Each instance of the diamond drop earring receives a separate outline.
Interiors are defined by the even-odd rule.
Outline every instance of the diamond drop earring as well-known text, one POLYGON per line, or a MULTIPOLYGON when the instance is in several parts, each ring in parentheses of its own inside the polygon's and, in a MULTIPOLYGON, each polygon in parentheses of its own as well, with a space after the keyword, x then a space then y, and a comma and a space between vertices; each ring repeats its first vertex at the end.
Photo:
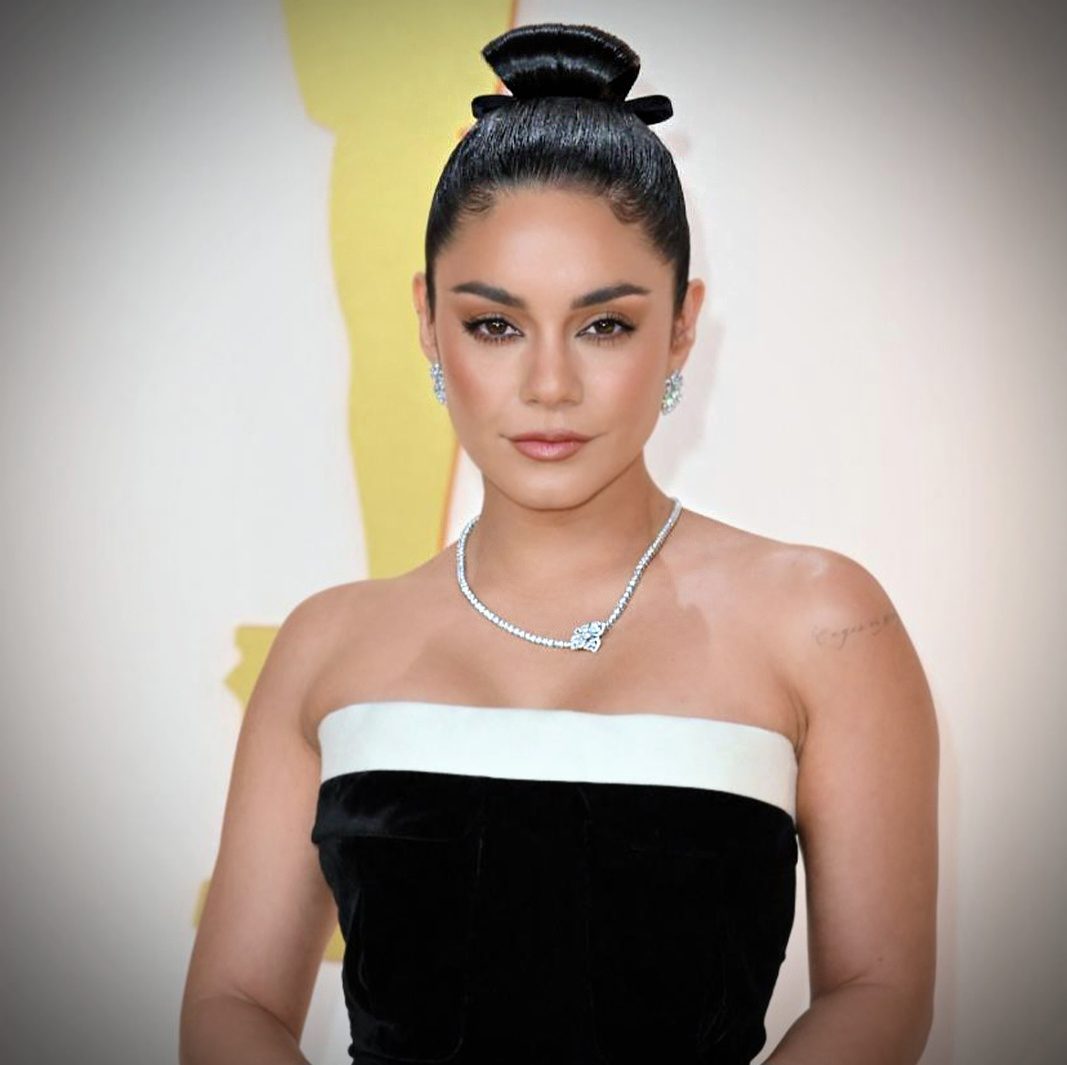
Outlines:
POLYGON ((682 390, 683 378, 680 370, 675 370, 666 378, 663 397, 661 403, 661 410, 663 414, 667 414, 674 410, 680 400, 682 390))
POLYGON ((435 396, 439 403, 446 404, 447 400, 445 389, 444 377, 442 368, 439 360, 435 360, 430 366, 430 370, 433 386, 435 396))

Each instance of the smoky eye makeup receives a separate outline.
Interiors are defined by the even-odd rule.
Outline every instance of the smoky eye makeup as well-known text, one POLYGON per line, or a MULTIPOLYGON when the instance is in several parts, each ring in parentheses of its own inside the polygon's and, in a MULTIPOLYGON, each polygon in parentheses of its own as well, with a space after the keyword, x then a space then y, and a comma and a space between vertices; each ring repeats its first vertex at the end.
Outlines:
MULTIPOLYGON (((465 331, 479 341, 492 344, 507 343, 519 335, 518 331, 510 333, 499 329, 515 329, 507 319, 497 314, 488 314, 463 319, 462 324, 465 331)), ((618 314, 604 314, 591 321, 579 335, 588 335, 596 344, 611 344, 623 339, 634 331, 636 327, 618 314), (603 326, 606 331, 600 332, 597 328, 603 326)))

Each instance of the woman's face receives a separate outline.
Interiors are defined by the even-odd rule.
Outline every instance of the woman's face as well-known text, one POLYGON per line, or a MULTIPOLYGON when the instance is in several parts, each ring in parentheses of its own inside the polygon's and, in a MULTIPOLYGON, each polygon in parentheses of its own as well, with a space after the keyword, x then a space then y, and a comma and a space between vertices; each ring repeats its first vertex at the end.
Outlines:
POLYGON ((436 301, 434 320, 429 320, 423 273, 414 277, 414 296, 420 319, 420 340, 427 358, 441 360, 449 410, 460 444, 489 481, 525 506, 573 506, 619 475, 637 460, 658 419, 665 377, 684 363, 693 341, 695 320, 703 297, 703 283, 691 280, 681 316, 673 317, 673 271, 647 243, 639 226, 620 223, 603 200, 587 194, 540 188, 503 193, 488 213, 465 220, 435 263, 436 301), (528 456, 511 439, 520 434, 555 431, 580 433, 590 438, 567 457, 548 459, 528 456))

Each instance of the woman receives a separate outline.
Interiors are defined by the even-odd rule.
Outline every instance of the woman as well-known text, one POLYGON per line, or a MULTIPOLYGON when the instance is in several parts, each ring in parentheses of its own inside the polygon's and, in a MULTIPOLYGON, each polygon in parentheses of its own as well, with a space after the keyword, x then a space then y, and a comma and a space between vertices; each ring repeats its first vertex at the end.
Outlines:
POLYGON ((484 481, 483 509, 445 550, 402 577, 332 587, 300 603, 281 626, 242 722, 217 863, 190 965, 181 1020, 184 1065, 303 1062, 298 1043, 325 943, 338 919, 346 941, 343 981, 355 1062, 748 1064, 765 1044, 764 1016, 793 925, 796 858, 804 850, 812 1001, 767 1060, 775 1065, 904 1065, 918 1061, 931 1024, 935 955, 938 735, 929 689, 911 641, 883 588, 861 565, 831 550, 771 540, 684 508, 652 482, 642 451, 660 416, 677 405, 705 288, 688 277, 689 239, 683 196, 671 155, 649 127, 672 114, 664 96, 625 100, 640 63, 625 43, 593 26, 526 25, 493 39, 482 52, 512 95, 474 98, 476 122, 450 156, 432 200, 424 272, 414 277, 414 299, 433 386, 484 481))

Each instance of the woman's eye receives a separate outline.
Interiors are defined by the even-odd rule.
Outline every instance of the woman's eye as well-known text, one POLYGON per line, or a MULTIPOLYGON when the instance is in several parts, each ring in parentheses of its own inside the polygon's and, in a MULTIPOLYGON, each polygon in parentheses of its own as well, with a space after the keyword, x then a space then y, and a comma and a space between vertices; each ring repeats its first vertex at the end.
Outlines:
MULTIPOLYGON (((462 322, 465 330, 480 341, 492 343, 508 342, 513 334, 505 332, 512 327, 506 320, 498 317, 488 317, 462 322)), ((582 332, 588 332, 596 342, 609 342, 617 340, 633 331, 634 327, 618 318, 607 316, 594 321, 582 332)))
POLYGON ((503 318, 487 318, 468 320, 463 323, 465 330, 480 340, 493 343, 509 340, 508 334, 497 331, 496 327, 501 326, 507 329, 510 324, 503 318), (486 326, 486 331, 481 330, 482 326, 486 326))
POLYGON ((620 319, 612 317, 605 317, 592 322, 589 328, 594 330, 593 334, 596 339, 609 341, 618 339, 627 334, 633 331, 634 327, 620 319), (616 331, 612 330, 607 332, 598 331, 596 327, 602 326, 601 325, 621 327, 616 331))

